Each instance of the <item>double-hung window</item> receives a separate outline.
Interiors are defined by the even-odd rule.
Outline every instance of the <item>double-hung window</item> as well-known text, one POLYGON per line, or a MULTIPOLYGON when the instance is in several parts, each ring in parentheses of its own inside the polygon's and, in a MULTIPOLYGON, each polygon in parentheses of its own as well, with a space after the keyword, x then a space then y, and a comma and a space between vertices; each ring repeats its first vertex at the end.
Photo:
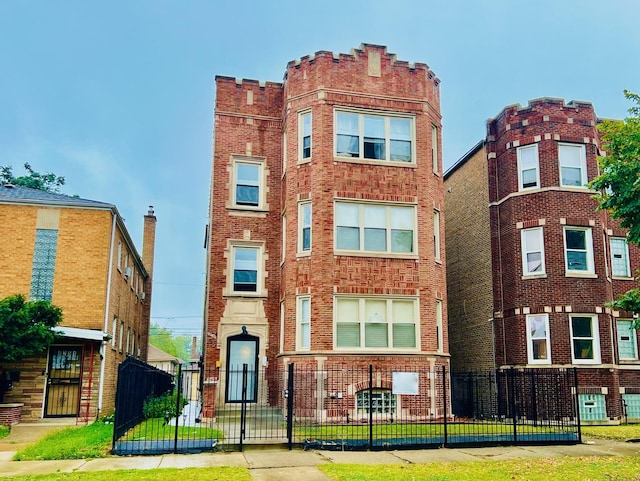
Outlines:
POLYGON ((592 235, 591 228, 575 227, 564 227, 565 261, 566 272, 570 274, 594 274, 594 269, 592 235))
POLYGON ((264 182, 263 178, 264 172, 264 165, 262 161, 257 161, 246 159, 234 159, 233 166, 233 205, 238 208, 248 208, 250 209, 263 208, 264 204, 264 182))
POLYGON ((370 349, 415 349, 417 345, 418 334, 416 321, 417 317, 416 309, 417 301, 413 299, 401 299, 377 297, 356 298, 350 297, 335 297, 335 306, 336 327, 335 331, 335 344, 337 348, 370 349))
POLYGON ((535 314, 533 315, 527 315, 526 319, 527 327, 527 340, 528 362, 531 364, 551 364, 550 347, 549 324, 548 314, 535 314))
POLYGON ((638 359, 637 352, 636 331, 633 327, 633 321, 631 320, 617 319, 617 330, 618 346, 619 358, 622 360, 634 360, 638 359))
POLYGON ((335 148, 336 156, 394 162, 414 162, 414 151, 413 142, 414 122, 412 117, 390 116, 342 111, 336 111, 335 122, 335 148))
POLYGON ((517 148, 518 174, 519 190, 531 189, 540 187, 539 169, 538 144, 533 144, 517 148))
POLYGON ((625 238, 610 238, 611 263, 612 269, 612 275, 615 277, 630 277, 631 275, 629 260, 629 255, 627 242, 625 238))
POLYGON ((443 336, 443 305, 442 300, 436 300, 436 348, 438 352, 442 352, 444 343, 443 336))
POLYGON ((299 205, 298 215, 299 219, 298 250, 300 252, 307 252, 311 250, 311 225, 312 207, 311 202, 301 202, 299 205))
POLYGON ((307 159, 311 158, 312 148, 311 114, 312 113, 308 111, 303 113, 299 114, 299 143, 300 147, 299 158, 300 160, 307 159))
POLYGON ((259 247, 241 246, 232 246, 233 265, 232 268, 233 275, 232 286, 232 291, 240 293, 257 293, 258 289, 259 279, 258 275, 259 271, 259 247))
POLYGON ((523 229, 521 232, 522 254, 522 259, 523 275, 536 275, 545 273, 544 245, 543 240, 543 227, 535 227, 537 228, 523 229))
POLYGON ((434 256, 437 261, 441 260, 441 253, 440 230, 440 213, 438 210, 434 210, 434 224, 433 228, 434 244, 434 256))
POLYGON ((297 336, 297 350, 308 350, 310 347, 310 296, 298 297, 297 314, 298 323, 297 336))
POLYGON ((335 245, 337 250, 357 251, 387 253, 415 253, 415 206, 401 206, 384 204, 345 202, 340 202, 335 203, 335 245))
POLYGON ((572 355, 573 362, 577 364, 596 364, 600 363, 600 354, 599 343, 598 324, 596 316, 592 315, 570 315, 570 327, 572 355))
POLYGON ((558 144, 558 151, 560 171, 560 185, 564 187, 584 187, 587 183, 586 158, 585 149, 584 145, 574 144, 558 144))

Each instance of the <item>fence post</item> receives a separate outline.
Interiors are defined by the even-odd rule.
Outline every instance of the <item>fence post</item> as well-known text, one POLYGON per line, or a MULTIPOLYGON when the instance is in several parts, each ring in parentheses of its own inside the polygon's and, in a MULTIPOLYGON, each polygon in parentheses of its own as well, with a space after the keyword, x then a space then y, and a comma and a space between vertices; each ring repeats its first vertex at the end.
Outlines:
POLYGON ((181 412, 182 385, 181 368, 181 363, 178 366, 178 372, 176 382, 176 390, 177 394, 176 398, 175 415, 175 420, 174 447, 173 452, 177 455, 178 434, 179 428, 179 420, 181 412))
POLYGON ((288 449, 292 450, 293 425, 294 389, 294 364, 290 363, 288 366, 288 370, 287 391, 288 395, 286 400, 287 404, 287 427, 288 449))
POLYGON ((444 412, 444 418, 443 422, 444 428, 444 446, 446 447, 448 443, 448 435, 447 412, 447 396, 446 373, 446 367, 444 364, 442 367, 443 394, 444 412))
POLYGON ((369 448, 371 451, 373 444, 373 366, 371 363, 369 366, 369 448))
POLYGON ((247 388, 248 368, 248 364, 244 363, 242 369, 242 378, 241 401, 241 408, 240 431, 240 451, 243 452, 243 441, 245 437, 246 421, 246 410, 247 388))
POLYGON ((509 395, 511 407, 511 411, 513 422, 513 442, 516 443, 517 441, 517 420, 516 411, 515 388, 515 371, 513 367, 511 367, 508 372, 510 377, 509 388, 509 395))
POLYGON ((577 369, 575 366, 573 369, 574 378, 575 392, 575 404, 576 414, 578 429, 578 442, 582 444, 581 431, 580 405, 578 393, 579 393, 578 384, 578 378, 577 369))

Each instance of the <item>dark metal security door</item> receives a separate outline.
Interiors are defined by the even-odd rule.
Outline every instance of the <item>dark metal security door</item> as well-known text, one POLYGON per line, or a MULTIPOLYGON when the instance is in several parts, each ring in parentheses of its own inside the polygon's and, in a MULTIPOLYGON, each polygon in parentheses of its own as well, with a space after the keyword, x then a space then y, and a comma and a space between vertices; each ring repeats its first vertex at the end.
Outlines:
POLYGON ((53 417, 76 416, 78 412, 81 380, 82 374, 82 346, 51 346, 48 368, 45 413, 45 417, 53 417))

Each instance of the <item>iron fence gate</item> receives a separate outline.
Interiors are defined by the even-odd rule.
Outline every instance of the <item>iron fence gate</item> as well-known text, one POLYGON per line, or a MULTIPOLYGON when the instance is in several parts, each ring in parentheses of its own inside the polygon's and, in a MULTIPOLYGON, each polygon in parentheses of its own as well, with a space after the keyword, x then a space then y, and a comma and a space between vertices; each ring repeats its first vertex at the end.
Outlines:
MULTIPOLYGON (((578 378, 575 369, 513 369, 479 373, 452 373, 443 368, 438 370, 359 368, 342 366, 320 369, 309 366, 290 364, 286 366, 256 370, 245 364, 232 369, 207 371, 180 369, 170 380, 147 383, 123 380, 134 375, 131 369, 121 370, 118 387, 113 452, 117 454, 133 454, 243 449, 244 444, 277 443, 324 449, 388 449, 471 445, 580 443, 581 437, 576 395, 578 378), (120 389, 139 391, 147 385, 145 393, 136 395, 136 416, 120 417, 121 404, 133 405, 128 394, 121 394, 120 389)), ((160 376, 155 371, 147 370, 147 376, 160 376)))

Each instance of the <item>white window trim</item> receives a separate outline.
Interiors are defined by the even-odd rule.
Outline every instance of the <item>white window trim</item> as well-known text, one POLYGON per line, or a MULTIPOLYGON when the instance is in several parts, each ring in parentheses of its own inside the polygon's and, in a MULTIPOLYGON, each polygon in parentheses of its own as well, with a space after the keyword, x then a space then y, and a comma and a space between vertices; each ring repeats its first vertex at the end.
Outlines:
POLYGON ((112 330, 111 345, 112 349, 116 350, 116 339, 118 324, 118 318, 114 316, 112 323, 112 330))
POLYGON ((340 107, 334 109, 333 122, 334 120, 333 139, 334 147, 333 147, 335 159, 349 162, 368 163, 376 165, 382 165, 404 167, 408 166, 412 167, 416 167, 416 137, 415 116, 401 113, 395 113, 383 111, 353 109, 340 107), (342 113, 355 114, 359 116, 358 126, 359 148, 359 157, 339 156, 337 151, 338 145, 337 139, 338 131, 338 113, 342 113), (385 119, 385 146, 387 159, 373 159, 364 157, 364 116, 380 117, 385 119), (406 161, 390 160, 390 137, 389 118, 400 118, 410 120, 411 148, 411 161, 406 161))
POLYGON ((299 256, 310 255, 312 249, 313 241, 313 213, 312 204, 311 200, 307 200, 298 202, 298 232, 297 253, 299 256), (303 246, 303 242, 304 238, 303 234, 304 224, 304 210, 307 205, 310 210, 310 221, 309 228, 310 238, 309 249, 304 250, 303 246))
POLYGON ((433 228, 434 236, 434 257, 437 262, 441 262, 441 239, 440 230, 441 216, 439 210, 435 209, 434 212, 434 224, 433 228))
POLYGON ((122 273, 122 241, 120 240, 118 241, 117 254, 117 270, 122 273))
POLYGON ((566 275, 573 276, 591 276, 595 275, 594 262, 593 242, 592 235, 592 227, 564 226, 563 231, 563 248, 565 260, 565 269, 566 275), (585 241, 586 247, 587 270, 575 270, 569 269, 568 261, 566 237, 567 230, 581 230, 586 232, 585 241))
POLYGON ((611 271, 612 277, 625 279, 632 278, 631 273, 630 260, 628 243, 626 238, 622 237, 609 237, 609 246, 611 258, 610 260, 611 266, 611 271), (616 274, 614 271, 613 249, 611 247, 611 242, 614 240, 620 240, 624 242, 624 247, 626 259, 626 272, 624 275, 616 274))
POLYGON ((538 143, 526 145, 517 148, 518 177, 518 183, 519 191, 524 191, 537 189, 541 189, 540 178, 540 167, 539 158, 538 143), (530 187, 524 187, 523 182, 523 167, 521 157, 524 150, 535 150, 536 164, 535 168, 536 172, 536 186, 530 187))
POLYGON ((374 202, 355 202, 350 199, 336 199, 334 202, 334 250, 337 255, 349 255, 373 257, 378 256, 400 258, 418 258, 418 253, 417 213, 417 206, 414 204, 394 203, 374 202), (391 250, 391 243, 389 238, 391 229, 390 224, 390 214, 387 210, 385 227, 387 238, 387 251, 372 251, 364 249, 364 231, 365 227, 364 220, 364 206, 378 206, 390 208, 397 207, 409 207, 413 209, 412 228, 413 235, 412 242, 413 250, 410 252, 396 252, 391 250), (357 250, 343 249, 338 249, 338 224, 336 220, 337 204, 347 204, 347 203, 359 206, 359 216, 360 244, 361 248, 357 250))
POLYGON ((307 295, 305 296, 298 296, 296 300, 296 351, 309 351, 311 342, 311 297, 307 295), (304 320, 302 317, 302 311, 303 313, 302 305, 304 301, 308 302, 309 310, 309 318, 306 323, 309 327, 308 334, 306 341, 303 337, 303 328, 304 320))
POLYGON ((601 362, 600 344, 599 335, 599 324, 597 315, 591 314, 569 314, 569 329, 571 348, 572 362, 575 364, 600 364, 601 362), (587 317, 591 318, 592 339, 593 347, 593 359, 577 359, 574 350, 574 340, 572 324, 572 319, 576 317, 587 317))
POLYGON ((235 240, 228 240, 228 244, 224 254, 227 258, 226 285, 223 291, 223 296, 234 297, 266 297, 268 293, 265 286, 266 280, 266 261, 268 257, 265 251, 265 247, 264 242, 259 242, 235 240), (233 289, 234 285, 235 253, 234 252, 236 248, 252 248, 257 249, 257 286, 255 292, 249 291, 236 291, 233 289))
POLYGON ((528 364, 552 364, 551 357, 550 337, 549 324, 549 314, 531 314, 526 316, 526 334, 527 344, 528 364), (534 339, 531 335, 530 321, 534 318, 544 318, 546 335, 545 340, 547 356, 547 359, 534 359, 533 342, 534 339))
POLYGON ((284 177, 286 173, 287 169, 287 151, 288 147, 287 132, 285 128, 283 131, 283 142, 282 163, 282 177, 284 177))
POLYGON ((523 277, 536 277, 546 275, 545 249, 543 227, 540 226, 531 228, 523 229, 521 231, 521 250, 523 277), (541 266, 542 270, 538 272, 531 272, 528 270, 527 253, 537 252, 532 250, 528 250, 526 243, 526 232, 538 231, 539 239, 541 247, 541 266))
POLYGON ((558 143, 558 166, 559 182, 560 186, 564 188, 577 189, 581 189, 583 190, 588 189, 587 184, 588 180, 587 169, 586 156, 586 152, 584 144, 566 143, 558 143), (561 146, 565 146, 569 147, 578 148, 581 150, 580 156, 581 166, 580 164, 581 174, 581 186, 564 185, 562 181, 562 166, 563 168, 562 160, 560 154, 560 150, 561 146))
POLYGON ((420 350, 420 315, 418 297, 379 296, 335 295, 333 305, 334 316, 333 325, 333 342, 335 351, 380 352, 414 352, 420 350), (365 324, 367 324, 364 314, 366 300, 382 300, 386 301, 388 333, 388 339, 389 347, 365 347, 365 324), (339 300, 358 300, 359 317, 357 321, 360 325, 360 347, 351 346, 347 347, 338 346, 337 332, 338 316, 337 305, 339 300), (409 348, 399 348, 393 347, 393 328, 394 320, 391 315, 393 307, 393 301, 408 301, 413 302, 413 315, 415 330, 415 338, 416 346, 409 348))
POLYGON ((622 357, 620 354, 620 333, 619 331, 620 327, 618 323, 621 321, 625 321, 630 322, 632 326, 635 319, 616 319, 616 328, 617 336, 618 354, 620 361, 634 361, 638 360, 638 348, 636 330, 631 327, 630 332, 631 341, 633 344, 635 355, 635 357, 622 357))
POLYGON ((229 197, 227 208, 236 210, 255 211, 261 212, 268 211, 268 206, 266 198, 267 188, 267 182, 268 170, 266 166, 265 158, 240 156, 233 156, 231 163, 229 197), (237 166, 240 164, 248 164, 258 166, 258 206, 238 204, 236 201, 237 183, 237 166))
POLYGON ((313 154, 313 119, 312 115, 311 110, 306 110, 298 113, 298 163, 303 163, 311 161, 313 154), (310 153, 308 157, 304 157, 304 119, 307 115, 309 116, 310 128, 309 136, 310 138, 310 153))

